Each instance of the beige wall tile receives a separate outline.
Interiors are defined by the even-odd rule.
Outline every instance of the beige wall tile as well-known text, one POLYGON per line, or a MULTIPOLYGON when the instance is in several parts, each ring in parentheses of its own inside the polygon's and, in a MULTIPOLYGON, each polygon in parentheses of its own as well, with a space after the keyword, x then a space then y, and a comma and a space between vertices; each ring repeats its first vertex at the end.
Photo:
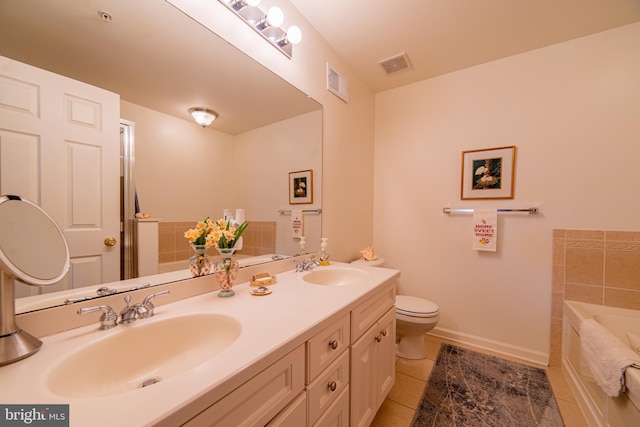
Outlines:
POLYGON ((627 289, 640 291, 640 246, 637 251, 633 250, 628 251, 612 250, 607 250, 605 257, 605 286, 610 287, 627 289))
POLYGON ((596 230, 566 230, 566 239, 579 239, 600 240, 604 240, 605 232, 596 230))
POLYGON ((603 286, 597 286, 583 285, 567 283, 565 285, 565 299, 568 300, 584 302, 602 305, 603 303, 603 286))
POLYGON ((567 283, 571 283, 595 285, 603 285, 604 261, 604 247, 603 242, 597 242, 592 240, 580 241, 573 241, 567 240, 566 259, 566 268, 565 277, 567 283))
POLYGON ((552 250, 553 258, 553 265, 565 265, 566 261, 565 256, 565 239, 553 238, 553 246, 552 250))
POLYGON ((566 230, 564 229, 553 229, 552 232, 552 236, 555 240, 555 238, 560 238, 564 239, 566 236, 566 230))
POLYGON ((554 293, 559 292, 564 293, 565 277, 565 267, 563 266, 553 265, 552 270, 552 292, 554 293))
POLYGON ((634 231, 605 231, 605 239, 608 241, 621 241, 640 242, 640 232, 634 231))
POLYGON ((640 310, 640 291, 636 291, 620 289, 615 289, 605 288, 604 295, 604 305, 629 309, 640 310))

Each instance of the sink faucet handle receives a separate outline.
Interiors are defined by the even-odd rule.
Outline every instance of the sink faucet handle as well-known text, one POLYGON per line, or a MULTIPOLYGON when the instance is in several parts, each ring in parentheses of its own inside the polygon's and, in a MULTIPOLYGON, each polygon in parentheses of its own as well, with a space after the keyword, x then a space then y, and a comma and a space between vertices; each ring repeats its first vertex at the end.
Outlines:
POLYGON ((149 295, 144 298, 142 305, 147 310, 144 316, 139 316, 145 318, 152 317, 154 314, 154 308, 155 308, 151 300, 157 296, 168 294, 171 292, 168 290, 162 290, 164 291, 157 292, 149 295))
POLYGON ((104 312, 103 313, 100 318, 100 325, 99 329, 104 330, 110 329, 117 326, 117 320, 118 316, 114 310, 110 306, 106 305, 94 306, 96 307, 82 308, 78 309, 77 314, 82 315, 98 311, 104 312))

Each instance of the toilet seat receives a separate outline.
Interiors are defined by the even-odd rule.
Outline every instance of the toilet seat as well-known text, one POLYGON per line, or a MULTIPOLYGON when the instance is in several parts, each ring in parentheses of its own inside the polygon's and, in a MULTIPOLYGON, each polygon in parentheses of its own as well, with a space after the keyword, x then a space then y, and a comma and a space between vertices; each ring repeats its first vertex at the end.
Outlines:
POLYGON ((415 318, 431 318, 439 315, 439 307, 434 303, 425 299, 406 295, 396 295, 396 313, 400 315, 415 318))

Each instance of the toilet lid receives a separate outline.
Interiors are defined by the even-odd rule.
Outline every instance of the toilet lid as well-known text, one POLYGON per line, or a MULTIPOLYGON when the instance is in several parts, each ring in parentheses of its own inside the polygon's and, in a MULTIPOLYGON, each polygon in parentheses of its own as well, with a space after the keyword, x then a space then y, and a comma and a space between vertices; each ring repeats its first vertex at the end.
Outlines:
POLYGON ((418 317, 432 317, 438 314, 439 310, 438 306, 434 303, 425 299, 406 295, 396 295, 396 312, 407 316, 418 317))

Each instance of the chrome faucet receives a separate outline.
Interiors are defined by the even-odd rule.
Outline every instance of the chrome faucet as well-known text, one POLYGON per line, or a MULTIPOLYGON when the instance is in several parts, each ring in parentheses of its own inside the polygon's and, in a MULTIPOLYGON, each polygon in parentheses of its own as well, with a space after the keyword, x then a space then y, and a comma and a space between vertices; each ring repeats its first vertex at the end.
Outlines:
POLYGON ((78 315, 82 315, 98 311, 104 312, 103 313, 100 318, 100 325, 99 330, 105 330, 110 329, 117 326, 117 322, 118 316, 114 310, 110 306, 106 305, 101 305, 93 307, 85 308, 80 308, 77 312, 78 315))
POLYGON ((142 319, 148 318, 153 316, 155 307, 151 301, 155 297, 161 295, 170 294, 169 290, 162 291, 151 294, 144 298, 143 302, 134 304, 130 306, 131 296, 125 296, 126 307, 120 312, 121 322, 119 323, 129 323, 133 322, 139 318, 142 319))
POLYGON ((168 294, 171 292, 168 290, 165 290, 151 294, 144 298, 142 305, 146 309, 146 313, 144 317, 141 316, 141 318, 146 318, 151 317, 154 315, 154 311, 155 307, 151 301, 154 297, 162 295, 168 294))
POLYGON ((131 300, 131 296, 125 296, 126 306, 121 310, 120 315, 121 318, 120 323, 123 324, 127 324, 133 322, 138 318, 142 318, 146 313, 146 308, 143 307, 142 304, 137 303, 131 306, 129 305, 131 300))
POLYGON ((296 266, 295 271, 298 272, 302 272, 312 270, 315 266, 320 265, 319 261, 315 260, 313 255, 308 258, 304 259, 305 258, 292 260, 291 261, 293 264, 294 262, 296 266))

